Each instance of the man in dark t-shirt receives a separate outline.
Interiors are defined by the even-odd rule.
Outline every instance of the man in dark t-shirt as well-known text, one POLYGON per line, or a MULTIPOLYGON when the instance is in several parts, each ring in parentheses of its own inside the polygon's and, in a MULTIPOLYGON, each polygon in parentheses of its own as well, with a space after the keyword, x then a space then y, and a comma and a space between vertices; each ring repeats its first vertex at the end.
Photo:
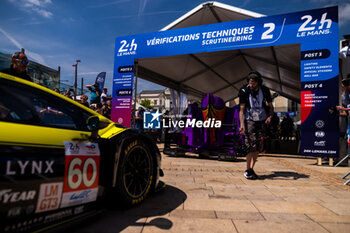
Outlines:
POLYGON ((24 49, 22 48, 21 52, 15 52, 12 56, 12 63, 10 68, 2 70, 0 72, 15 76, 29 81, 32 81, 31 77, 27 74, 26 69, 28 64, 28 60, 27 57, 24 52, 24 49))
POLYGON ((274 113, 270 91, 268 88, 262 85, 262 77, 260 73, 256 71, 253 71, 248 74, 247 80, 248 84, 243 86, 240 90, 239 94, 240 108, 239 119, 240 117, 240 133, 245 135, 245 143, 248 149, 247 160, 247 169, 243 175, 248 179, 257 179, 258 177, 253 169, 263 142, 259 140, 264 134, 266 130, 266 124, 269 124, 274 113))

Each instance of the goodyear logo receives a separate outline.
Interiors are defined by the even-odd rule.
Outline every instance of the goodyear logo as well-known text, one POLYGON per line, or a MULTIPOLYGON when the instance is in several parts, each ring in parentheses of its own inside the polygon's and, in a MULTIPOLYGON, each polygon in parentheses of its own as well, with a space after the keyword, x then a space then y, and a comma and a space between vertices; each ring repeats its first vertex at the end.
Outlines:
POLYGON ((127 154, 131 149, 132 148, 137 145, 137 140, 136 140, 131 143, 129 145, 125 150, 124 152, 126 152, 123 154, 127 155, 127 154))

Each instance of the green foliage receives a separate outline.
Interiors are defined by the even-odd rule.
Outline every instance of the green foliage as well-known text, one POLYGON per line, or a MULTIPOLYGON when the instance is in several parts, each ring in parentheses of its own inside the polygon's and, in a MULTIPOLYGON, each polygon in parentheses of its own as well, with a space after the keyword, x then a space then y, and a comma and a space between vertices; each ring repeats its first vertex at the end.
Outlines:
POLYGON ((154 107, 152 106, 151 105, 151 101, 148 99, 143 99, 142 101, 141 99, 140 105, 146 108, 147 109, 151 109, 154 107))

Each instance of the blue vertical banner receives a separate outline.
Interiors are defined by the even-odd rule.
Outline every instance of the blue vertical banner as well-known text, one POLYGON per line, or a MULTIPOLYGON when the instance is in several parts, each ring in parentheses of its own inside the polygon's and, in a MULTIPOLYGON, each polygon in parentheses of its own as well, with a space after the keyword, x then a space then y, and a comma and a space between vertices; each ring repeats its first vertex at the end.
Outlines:
POLYGON ((121 124, 127 127, 131 126, 132 99, 133 79, 134 72, 133 63, 134 63, 133 59, 129 59, 127 64, 133 64, 131 65, 117 65, 117 68, 114 69, 113 90, 112 108, 112 112, 115 112, 111 116, 111 120, 119 124, 121 124))
POLYGON ((106 72, 102 72, 98 74, 96 78, 95 83, 98 83, 101 91, 102 92, 104 85, 106 76, 106 72))
POLYGON ((301 154, 309 156, 338 157, 338 118, 328 113, 328 108, 338 105, 338 79, 339 74, 338 63, 338 52, 339 48, 338 37, 338 7, 330 7, 320 9, 273 16, 205 25, 144 34, 116 38, 115 47, 115 58, 113 84, 113 99, 112 120, 130 127, 132 101, 133 67, 135 59, 223 51, 283 45, 296 44, 300 45, 300 65, 301 97, 301 154))
POLYGON ((339 139, 338 116, 330 114, 328 109, 339 104, 338 96, 339 82, 339 69, 338 52, 339 48, 338 41, 338 13, 337 8, 330 8, 327 10, 313 12, 302 17, 304 21, 299 30, 298 36, 306 39, 309 37, 316 39, 313 41, 305 41, 302 45, 304 48, 301 54, 301 128, 302 135, 301 148, 301 153, 308 156, 329 157, 339 157, 339 139))

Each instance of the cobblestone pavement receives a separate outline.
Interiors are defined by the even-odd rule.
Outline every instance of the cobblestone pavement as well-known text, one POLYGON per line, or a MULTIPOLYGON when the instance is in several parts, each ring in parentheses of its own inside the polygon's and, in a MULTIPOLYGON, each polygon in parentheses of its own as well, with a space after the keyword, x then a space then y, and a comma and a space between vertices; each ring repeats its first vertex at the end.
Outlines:
POLYGON ((307 158, 299 156, 283 155, 263 155, 259 157, 255 170, 260 177, 260 180, 247 180, 242 176, 245 169, 245 159, 241 158, 236 162, 227 162, 214 159, 200 159, 195 155, 183 157, 169 157, 163 155, 162 167, 166 176, 161 179, 169 185, 164 190, 148 199, 140 206, 124 211, 108 211, 96 221, 104 229, 87 226, 77 232, 98 232, 99 229, 103 232, 140 232, 144 233, 153 232, 211 232, 251 232, 255 233, 262 232, 318 232, 350 232, 350 187, 343 185, 344 181, 340 177, 348 171, 350 167, 344 167, 316 166, 316 158, 307 158))

